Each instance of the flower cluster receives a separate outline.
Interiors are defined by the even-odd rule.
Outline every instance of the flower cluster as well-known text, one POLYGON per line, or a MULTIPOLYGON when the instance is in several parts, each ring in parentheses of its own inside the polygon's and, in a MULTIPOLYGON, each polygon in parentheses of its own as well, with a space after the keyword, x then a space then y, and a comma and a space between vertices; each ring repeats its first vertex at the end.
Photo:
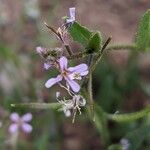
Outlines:
MULTIPOLYGON (((58 96, 56 96, 58 102, 62 104, 62 109, 64 112, 66 116, 70 116, 72 110, 75 110, 73 114, 75 115, 77 109, 81 114, 80 110, 80 106, 85 106, 86 102, 84 98, 80 95, 78 94, 74 94, 79 92, 81 88, 79 83, 77 82, 82 79, 82 77, 87 75, 89 71, 88 70, 88 66, 84 63, 82 63, 76 66, 72 67, 68 67, 68 61, 67 56, 63 55, 64 53, 64 49, 62 48, 57 48, 50 50, 49 50, 46 48, 41 47, 37 47, 36 50, 39 55, 44 59, 44 67, 46 70, 54 68, 58 70, 59 74, 55 77, 50 78, 45 84, 45 87, 48 88, 52 87, 53 85, 57 84, 66 89, 72 98, 68 100, 58 100, 58 96), (64 83, 61 81, 65 81, 66 84, 65 85, 61 84, 64 83)), ((74 23, 75 19, 75 9, 74 7, 69 9, 69 17, 66 17, 64 24, 56 30, 46 24, 46 25, 56 36, 62 43, 64 48, 66 48, 66 46, 69 46, 68 39, 68 28, 74 23)), ((69 53, 70 55, 72 54, 70 53, 69 53)))

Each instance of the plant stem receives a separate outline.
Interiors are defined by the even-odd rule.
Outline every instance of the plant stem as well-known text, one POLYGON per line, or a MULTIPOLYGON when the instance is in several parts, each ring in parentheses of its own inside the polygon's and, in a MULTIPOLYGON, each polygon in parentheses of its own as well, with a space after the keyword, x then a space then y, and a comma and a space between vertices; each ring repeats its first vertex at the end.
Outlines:
POLYGON ((125 50, 137 50, 137 49, 136 45, 111 45, 113 46, 109 46, 109 47, 105 49, 108 50, 122 50, 120 49, 125 50))
POLYGON ((140 111, 126 114, 107 114, 108 119, 118 122, 128 122, 136 120, 141 118, 149 114, 150 114, 150 106, 148 107, 147 107, 144 109, 140 111))
POLYGON ((92 85, 92 73, 90 73, 89 77, 88 86, 89 100, 89 102, 91 114, 93 121, 95 121, 94 112, 94 102, 93 98, 92 85))
POLYGON ((11 104, 11 107, 18 108, 22 107, 23 108, 39 109, 52 109, 59 110, 57 109, 61 108, 61 104, 59 103, 21 103, 19 104, 11 104))
MULTIPOLYGON (((133 50, 133 51, 137 50, 137 48, 134 44, 132 45, 114 45, 110 46, 104 50, 110 51, 109 50, 111 51, 112 50, 133 50)), ((76 59, 85 57, 89 55, 90 54, 88 54, 84 51, 82 52, 81 52, 74 54, 73 55, 68 57, 68 59, 76 59)), ((99 54, 95 53, 92 53, 95 55, 99 55, 98 54, 101 55, 98 53, 99 54)))
POLYGON ((73 53, 69 45, 65 45, 65 47, 69 55, 72 56, 73 54, 73 53))

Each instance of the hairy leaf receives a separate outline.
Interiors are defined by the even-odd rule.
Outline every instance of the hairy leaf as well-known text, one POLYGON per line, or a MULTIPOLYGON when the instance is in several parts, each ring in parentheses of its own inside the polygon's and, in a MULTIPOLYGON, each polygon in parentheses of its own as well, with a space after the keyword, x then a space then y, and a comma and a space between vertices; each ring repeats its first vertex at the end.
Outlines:
POLYGON ((91 38, 89 41, 88 45, 86 49, 87 53, 90 53, 88 54, 99 51, 101 48, 102 39, 100 33, 98 32, 96 32, 91 38))
POLYGON ((140 24, 139 22, 138 32, 137 30, 136 44, 139 50, 145 50, 150 51, 150 10, 148 10, 143 16, 141 19, 140 24))
POLYGON ((80 25, 80 24, 76 22, 70 27, 69 31, 74 41, 75 41, 79 42, 82 46, 86 47, 88 44, 90 37, 91 39, 92 33, 93 32, 89 31, 86 27, 80 25))

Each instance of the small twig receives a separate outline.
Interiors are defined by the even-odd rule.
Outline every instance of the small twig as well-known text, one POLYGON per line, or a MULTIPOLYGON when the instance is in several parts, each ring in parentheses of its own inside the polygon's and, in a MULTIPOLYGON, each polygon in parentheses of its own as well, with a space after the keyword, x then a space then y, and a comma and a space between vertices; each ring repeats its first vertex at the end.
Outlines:
POLYGON ((49 29, 54 33, 61 39, 60 35, 56 32, 58 31, 53 28, 54 27, 49 26, 45 21, 44 23, 48 29, 49 29))
POLYGON ((73 54, 73 53, 69 45, 65 45, 65 47, 69 55, 72 56, 73 54))

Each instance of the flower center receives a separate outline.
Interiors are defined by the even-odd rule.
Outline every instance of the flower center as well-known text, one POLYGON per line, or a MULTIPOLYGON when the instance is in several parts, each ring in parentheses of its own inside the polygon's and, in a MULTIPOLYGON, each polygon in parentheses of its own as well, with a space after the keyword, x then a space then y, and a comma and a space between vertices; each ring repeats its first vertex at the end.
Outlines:
POLYGON ((73 75, 74 79, 79 79, 80 81, 81 77, 80 73, 76 73, 73 75))
POLYGON ((66 70, 65 69, 62 73, 62 76, 67 76, 68 75, 68 71, 66 70))

